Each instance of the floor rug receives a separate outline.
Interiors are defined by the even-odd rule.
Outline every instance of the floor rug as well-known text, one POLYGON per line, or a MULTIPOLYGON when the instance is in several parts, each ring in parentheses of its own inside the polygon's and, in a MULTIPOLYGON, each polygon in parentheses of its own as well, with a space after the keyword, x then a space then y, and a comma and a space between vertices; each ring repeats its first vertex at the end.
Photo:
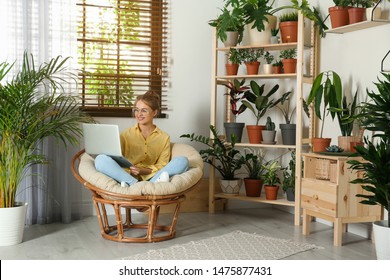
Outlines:
POLYGON ((147 251, 147 252, 123 258, 123 260, 273 260, 282 259, 298 253, 314 249, 320 249, 316 245, 304 243, 299 243, 288 240, 267 237, 255 234, 238 231, 236 231, 219 236, 191 242, 179 245, 175 245, 167 248, 147 251))

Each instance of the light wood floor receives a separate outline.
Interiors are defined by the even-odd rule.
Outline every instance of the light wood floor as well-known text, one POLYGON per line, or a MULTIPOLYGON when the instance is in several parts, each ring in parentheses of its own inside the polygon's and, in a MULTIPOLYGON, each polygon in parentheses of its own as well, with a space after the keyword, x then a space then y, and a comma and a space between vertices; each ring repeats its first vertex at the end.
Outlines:
MULTIPOLYGON (((22 243, 14 246, 0 247, 0 260, 30 260, 34 259, 45 260, 53 259, 58 260, 96 260, 117 259, 154 249, 165 248, 173 245, 185 243, 219 235, 237 230, 278 238, 288 239, 298 242, 305 242, 315 244, 324 249, 317 249, 291 256, 286 259, 303 260, 365 260, 376 259, 374 244, 366 238, 348 232, 343 235, 343 247, 333 247, 333 228, 318 222, 313 222, 311 236, 302 236, 302 227, 294 226, 293 215, 277 209, 269 208, 263 209, 250 209, 230 210, 213 214, 203 213, 180 213, 177 228, 176 238, 158 243, 134 244, 119 243, 106 240, 101 237, 96 217, 92 216, 69 224, 58 223, 45 225, 34 225, 25 229, 24 238, 22 243)), ((143 219, 143 215, 138 215, 136 219, 143 219)))

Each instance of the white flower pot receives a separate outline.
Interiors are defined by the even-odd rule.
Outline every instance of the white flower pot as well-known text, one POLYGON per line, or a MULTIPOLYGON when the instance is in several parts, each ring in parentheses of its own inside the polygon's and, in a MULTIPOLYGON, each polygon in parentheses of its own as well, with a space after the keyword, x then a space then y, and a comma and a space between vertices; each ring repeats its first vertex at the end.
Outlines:
POLYGON ((372 14, 373 9, 372 7, 370 8, 366 8, 366 18, 369 22, 371 20, 376 20, 381 19, 381 8, 379 7, 377 7, 374 11, 373 17, 372 14))
POLYGON ((17 202, 17 206, 9 208, 0 208, 0 246, 7 246, 14 245, 18 244, 22 242, 24 229, 25 225, 25 221, 27 209, 27 203, 23 203, 17 202))
POLYGON ((374 239, 377 257, 378 260, 390 260, 390 229, 387 225, 388 221, 386 220, 381 220, 383 221, 379 221, 373 222, 374 239))

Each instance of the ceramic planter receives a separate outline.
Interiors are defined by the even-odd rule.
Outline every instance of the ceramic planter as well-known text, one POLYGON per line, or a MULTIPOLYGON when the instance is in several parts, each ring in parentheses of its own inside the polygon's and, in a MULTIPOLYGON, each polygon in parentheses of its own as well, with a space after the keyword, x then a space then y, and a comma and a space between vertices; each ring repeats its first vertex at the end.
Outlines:
POLYGON ((375 11, 373 7, 369 8, 366 8, 366 18, 368 21, 372 20, 376 20, 381 19, 381 16, 382 12, 381 7, 377 7, 376 6, 375 11))
POLYGON ((233 195, 238 195, 242 184, 242 179, 238 179, 230 180, 220 179, 220 183, 222 191, 224 194, 233 195))
POLYGON ((366 8, 354 7, 352 7, 348 9, 349 19, 349 24, 353 24, 355 23, 362 22, 364 19, 365 12, 366 8))
POLYGON ((18 244, 22 242, 25 223, 26 214, 27 210, 27 203, 23 203, 17 202, 15 207, 7 208, 0 208, 0 246, 7 246, 14 245, 18 244))
POLYGON ((262 130, 262 144, 276 144, 275 138, 276 136, 276 131, 274 130, 262 130))
POLYGON ((282 61, 283 65, 284 73, 296 73, 296 71, 297 59, 283 59, 282 61))
POLYGON ((288 201, 295 201, 295 195, 292 188, 288 187, 290 188, 287 188, 286 192, 286 196, 288 201))
POLYGON ((377 221, 373 223, 373 228, 375 244, 377 259, 380 260, 390 260, 390 229, 387 225, 388 221, 386 220, 382 220, 384 221, 377 221))
POLYGON ((277 21, 277 17, 272 15, 268 15, 266 16, 268 21, 263 23, 265 27, 264 31, 259 32, 256 28, 252 29, 253 23, 246 25, 246 27, 248 31, 250 45, 260 45, 269 44, 271 36, 272 36, 271 31, 271 29, 275 29, 276 27, 277 21))
POLYGON ((298 21, 287 21, 285 22, 280 22, 279 25, 282 41, 282 43, 290 43, 297 42, 298 25, 298 21))
POLYGON ((233 47, 237 45, 238 43, 238 32, 236 31, 227 31, 226 33, 227 37, 226 41, 223 42, 224 46, 227 47, 233 47))
POLYGON ((317 152, 325 152, 327 147, 329 147, 330 146, 331 138, 313 138, 312 141, 312 149, 314 153, 317 152))
POLYGON ((334 6, 328 8, 332 28, 336 28, 350 24, 349 23, 349 18, 348 11, 349 7, 334 6))
POLYGON ((282 143, 285 145, 295 145, 296 143, 296 124, 280 124, 279 126, 281 130, 282 139, 282 143))
POLYGON ((259 66, 260 66, 260 62, 256 61, 254 62, 245 62, 247 73, 247 75, 256 75, 258 74, 259 66))
POLYGON ((239 64, 237 64, 227 63, 226 65, 225 63, 226 75, 230 76, 230 75, 234 76, 237 75, 239 67, 239 64))
POLYGON ((244 129, 245 123, 224 123, 226 139, 227 139, 227 142, 231 142, 231 135, 233 134, 235 135, 236 143, 240 143, 242 139, 243 127, 244 129))
POLYGON ((280 66, 272 66, 273 72, 273 74, 281 74, 282 72, 282 67, 280 66))
POLYGON ((246 192, 246 196, 251 197, 260 197, 263 183, 263 180, 259 179, 255 179, 245 178, 244 181, 245 188, 246 192))
POLYGON ((264 70, 264 74, 271 74, 273 73, 272 64, 264 64, 263 68, 264 70))
POLYGON ((246 126, 248 135, 249 143, 254 144, 260 144, 262 141, 262 130, 266 127, 263 125, 248 125, 246 126))
POLYGON ((279 187, 280 186, 274 186, 264 185, 264 188, 267 201, 268 200, 276 200, 277 198, 279 187))
POLYGON ((364 142, 360 142, 352 141, 350 143, 350 151, 353 152, 357 152, 355 148, 357 146, 364 146, 364 142))

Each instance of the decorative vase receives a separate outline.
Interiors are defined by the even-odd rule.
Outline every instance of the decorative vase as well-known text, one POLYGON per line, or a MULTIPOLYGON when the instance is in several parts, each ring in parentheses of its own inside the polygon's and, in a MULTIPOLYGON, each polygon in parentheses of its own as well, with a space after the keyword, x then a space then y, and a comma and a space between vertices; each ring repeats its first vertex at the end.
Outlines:
POLYGON ((290 187, 286 189, 286 196, 288 201, 295 201, 295 195, 292 188, 290 187))
POLYGON ((287 21, 285 22, 280 22, 279 25, 282 41, 282 43, 290 43, 297 42, 298 25, 298 21, 287 21))
POLYGON ((331 138, 312 138, 312 149, 314 153, 319 152, 325 152, 327 147, 329 147, 330 146, 331 138))
POLYGON ((263 31, 259 32, 256 28, 252 29, 253 23, 246 25, 249 35, 249 44, 253 46, 260 45, 269 44, 271 36, 272 36, 271 29, 275 29, 276 27, 277 21, 277 17, 272 15, 267 15, 267 21, 264 22, 264 25, 265 29, 263 31))
POLYGON ((351 136, 338 136, 338 146, 342 148, 345 152, 349 152, 351 151, 351 147, 350 143, 354 141, 355 141, 355 137, 351 136))
POLYGON ((28 203, 15 202, 15 207, 5 208, 0 208, 0 246, 7 246, 14 245, 18 244, 22 242, 24 229, 25 225, 25 221, 28 203))
POLYGON ((223 193, 225 194, 232 195, 238 195, 242 184, 242 179, 236 179, 230 180, 220 179, 221 188, 223 193))
POLYGON ((244 184, 246 192, 246 196, 251 197, 260 197, 263 183, 263 180, 259 179, 255 179, 245 178, 244 180, 244 184))
POLYGON ((279 126, 281 130, 282 139, 282 143, 285 145, 295 145, 296 143, 296 124, 280 124, 279 126))
POLYGON ((336 28, 350 24, 349 23, 349 18, 348 11, 349 7, 334 6, 328 8, 332 28, 336 28))
POLYGON ((277 142, 275 141, 276 131, 274 130, 264 130, 263 128, 262 133, 262 144, 274 144, 277 142))
POLYGON ((237 75, 239 67, 239 64, 237 64, 227 63, 226 65, 225 63, 226 75, 230 76, 231 75, 235 76, 236 75, 237 75))
POLYGON ((235 135, 236 143, 240 143, 242 139, 243 127, 244 129, 245 123, 224 123, 226 139, 227 139, 227 142, 231 142, 231 135, 233 134, 235 135))
POLYGON ((355 23, 362 22, 364 19, 365 12, 366 8, 354 7, 352 7, 348 9, 349 19, 349 24, 353 24, 355 23))
POLYGON ((227 31, 226 33, 227 37, 226 41, 223 42, 224 46, 227 47, 233 47, 237 45, 238 43, 238 32, 236 31, 227 31))
POLYGON ((264 64, 263 68, 264 70, 264 74, 267 74, 268 75, 273 73, 272 64, 264 64))
POLYGON ((373 228, 375 244, 377 259, 380 260, 390 260, 390 229, 387 225, 388 221, 386 220, 381 220, 383 221, 379 221, 373 222, 373 228))
POLYGON ((263 125, 248 125, 246 126, 248 135, 249 143, 254 144, 260 144, 262 141, 262 130, 266 127, 263 125))
POLYGON ((283 65, 284 73, 296 73, 296 71, 297 59, 283 59, 282 61, 283 65))
POLYGON ((245 62, 247 73, 247 75, 256 75, 258 74, 259 66, 260 66, 260 62, 256 61, 254 62, 245 62))
POLYGON ((280 186, 273 186, 265 185, 264 188, 267 201, 268 200, 276 200, 277 198, 279 187, 280 186))

